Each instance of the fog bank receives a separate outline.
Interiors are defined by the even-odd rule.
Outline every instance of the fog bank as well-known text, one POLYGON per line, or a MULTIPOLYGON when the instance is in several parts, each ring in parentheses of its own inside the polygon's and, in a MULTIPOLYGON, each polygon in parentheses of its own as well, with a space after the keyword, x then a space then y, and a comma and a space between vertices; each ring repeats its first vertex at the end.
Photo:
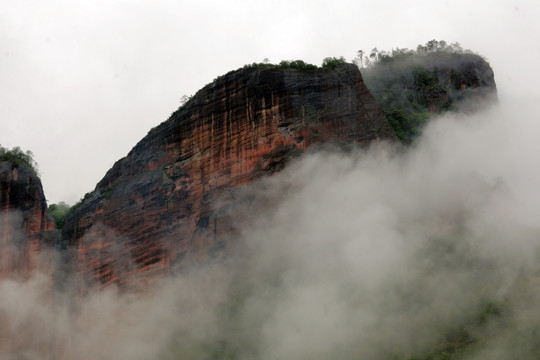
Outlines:
POLYGON ((70 294, 49 295, 47 275, 39 275, 25 282, 0 281, 0 354, 7 359, 323 359, 404 359, 413 355, 421 356, 453 343, 471 343, 463 353, 464 359, 537 358, 539 341, 537 333, 538 313, 539 228, 537 218, 540 208, 540 172, 537 156, 540 152, 535 103, 506 103, 474 115, 447 115, 433 121, 412 149, 399 149, 384 143, 347 152, 326 150, 314 152, 292 162, 284 171, 248 186, 244 191, 257 197, 259 206, 251 214, 248 221, 238 222, 240 235, 227 258, 185 270, 160 282, 145 295, 121 294, 111 288, 81 298, 70 294))

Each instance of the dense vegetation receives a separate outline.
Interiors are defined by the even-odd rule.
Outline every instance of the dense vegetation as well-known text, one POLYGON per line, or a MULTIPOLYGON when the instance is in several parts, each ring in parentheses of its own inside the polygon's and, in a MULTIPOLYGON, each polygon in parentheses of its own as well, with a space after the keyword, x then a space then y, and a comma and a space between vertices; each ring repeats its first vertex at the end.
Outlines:
POLYGON ((466 63, 484 61, 481 57, 463 49, 458 43, 448 44, 444 41, 431 40, 424 45, 418 45, 416 50, 395 48, 390 51, 380 51, 375 47, 368 56, 360 49, 354 63, 361 67, 366 85, 378 101, 400 140, 405 143, 410 143, 417 137, 431 115, 457 109, 457 105, 460 99, 459 92, 463 89, 471 86, 470 79, 460 77, 460 67, 466 63))
POLYGON ((70 206, 64 202, 61 202, 57 204, 51 204, 48 209, 52 216, 54 220, 57 229, 62 229, 65 223, 65 220, 69 212, 70 208, 70 206))
POLYGON ((404 48, 395 48, 390 51, 380 50, 374 48, 370 51, 369 56, 362 50, 358 50, 357 56, 352 62, 362 68, 367 68, 382 63, 389 63, 394 61, 412 56, 423 56, 434 53, 458 54, 472 54, 471 50, 464 50, 459 43, 448 44, 443 40, 439 41, 435 40, 430 40, 424 45, 419 44, 415 50, 404 48))
POLYGON ((11 149, 5 148, 0 145, 0 161, 8 161, 13 163, 19 166, 25 167, 30 169, 36 174, 38 174, 38 166, 36 162, 33 157, 33 154, 30 150, 24 151, 19 147, 17 146, 11 149))
POLYGON ((284 70, 289 69, 294 69, 300 71, 309 72, 314 71, 320 69, 333 69, 342 64, 346 64, 346 59, 343 57, 326 57, 323 61, 320 67, 319 66, 307 63, 302 60, 283 60, 278 64, 272 64, 266 59, 261 63, 255 63, 246 65, 242 68, 257 68, 280 69, 284 70))
MULTIPOLYGON (((61 202, 57 204, 52 204, 49 206, 49 210, 51 213, 55 222, 57 228, 62 229, 65 224, 66 219, 68 218, 82 205, 83 201, 88 199, 91 195, 91 193, 87 193, 74 204, 70 206, 64 202, 61 202)), ((110 188, 108 188, 103 195, 106 199, 110 194, 110 188)))

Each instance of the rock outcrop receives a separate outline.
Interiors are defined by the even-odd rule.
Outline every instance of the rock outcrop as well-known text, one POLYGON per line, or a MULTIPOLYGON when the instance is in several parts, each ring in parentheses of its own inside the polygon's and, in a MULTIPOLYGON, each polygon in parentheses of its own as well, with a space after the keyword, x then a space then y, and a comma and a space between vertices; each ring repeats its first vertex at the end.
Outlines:
POLYGON ((12 277, 19 278, 26 278, 39 267, 41 271, 52 272, 51 258, 52 242, 56 234, 54 222, 48 213, 47 206, 40 179, 32 170, 9 161, 0 161, 0 278, 12 277))
POLYGON ((486 104, 497 99, 497 94, 493 71, 488 62, 480 56, 472 53, 450 53, 441 51, 424 54, 409 53, 387 58, 371 66, 363 71, 366 84, 381 106, 384 112, 400 139, 405 142, 409 142, 420 133, 423 126, 432 114, 438 114, 448 111, 457 111, 465 113, 471 113, 484 108, 486 104))
POLYGON ((202 89, 166 121, 152 130, 126 156, 115 164, 67 220, 62 232, 63 246, 69 255, 68 260, 87 281, 104 285, 115 283, 122 287, 130 286, 136 277, 141 285, 145 276, 166 272, 188 253, 203 259, 219 253, 227 244, 223 241, 231 231, 230 210, 236 204, 226 196, 247 182, 280 169, 290 157, 323 142, 366 144, 381 140, 396 141, 396 136, 377 103, 365 86, 358 68, 350 64, 343 64, 333 69, 321 69, 305 71, 270 66, 248 67, 227 74, 202 89))

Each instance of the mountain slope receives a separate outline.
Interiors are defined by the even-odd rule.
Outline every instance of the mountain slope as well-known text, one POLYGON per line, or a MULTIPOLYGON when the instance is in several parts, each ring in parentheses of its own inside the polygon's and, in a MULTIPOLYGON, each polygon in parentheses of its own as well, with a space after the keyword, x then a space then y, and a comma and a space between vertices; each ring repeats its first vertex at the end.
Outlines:
POLYGON ((68 249, 70 260, 87 282, 127 286, 136 278, 168 271, 172 265, 189 253, 204 259, 219 253, 226 245, 225 239, 231 232, 230 210, 238 204, 226 196, 243 184, 280 169, 291 156, 322 142, 367 144, 381 140, 396 141, 395 134, 378 105, 365 86, 358 68, 350 64, 342 64, 330 69, 301 69, 260 66, 247 67, 221 77, 201 90, 186 104, 173 114, 170 119, 150 131, 125 158, 118 161, 66 221, 62 234, 64 248, 68 249))

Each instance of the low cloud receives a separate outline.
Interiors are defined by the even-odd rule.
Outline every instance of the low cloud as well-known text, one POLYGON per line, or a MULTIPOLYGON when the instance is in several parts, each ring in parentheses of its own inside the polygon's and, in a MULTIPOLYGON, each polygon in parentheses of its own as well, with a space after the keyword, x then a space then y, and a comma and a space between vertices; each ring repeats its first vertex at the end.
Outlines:
POLYGON ((49 276, 39 275, 25 282, 5 280, 0 283, 0 346, 4 358, 51 359, 316 359, 401 358, 425 354, 468 337, 472 345, 462 354, 465 359, 530 358, 537 357, 538 290, 539 227, 536 220, 540 205, 540 169, 536 164, 540 146, 534 137, 538 130, 532 105, 508 103, 471 116, 449 115, 434 120, 414 146, 404 151, 384 143, 351 151, 314 151, 291 163, 284 171, 245 187, 244 193, 256 199, 236 225, 239 234, 228 254, 217 261, 187 268, 158 283, 144 294, 120 293, 112 287, 83 296, 75 294, 50 294, 49 276))

